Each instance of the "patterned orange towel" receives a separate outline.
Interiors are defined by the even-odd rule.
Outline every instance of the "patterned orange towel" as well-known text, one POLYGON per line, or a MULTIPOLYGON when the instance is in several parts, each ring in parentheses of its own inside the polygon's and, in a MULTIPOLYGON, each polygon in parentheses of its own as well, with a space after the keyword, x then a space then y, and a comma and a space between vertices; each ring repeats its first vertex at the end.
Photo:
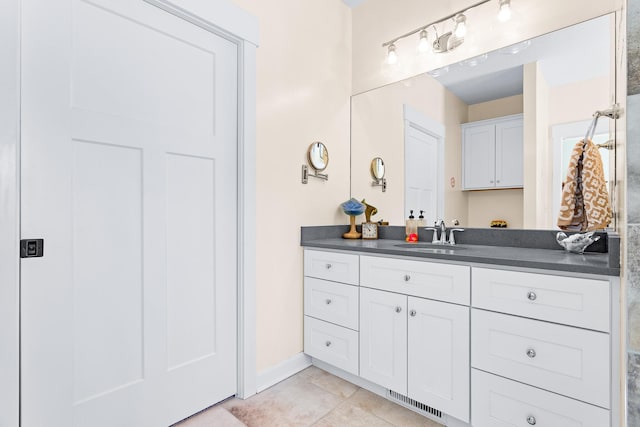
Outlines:
POLYGON ((611 223, 612 213, 601 157, 597 147, 588 139, 585 145, 582 140, 576 144, 572 152, 568 170, 562 193, 561 205, 557 223, 560 229, 576 231, 589 231, 603 229, 611 223))

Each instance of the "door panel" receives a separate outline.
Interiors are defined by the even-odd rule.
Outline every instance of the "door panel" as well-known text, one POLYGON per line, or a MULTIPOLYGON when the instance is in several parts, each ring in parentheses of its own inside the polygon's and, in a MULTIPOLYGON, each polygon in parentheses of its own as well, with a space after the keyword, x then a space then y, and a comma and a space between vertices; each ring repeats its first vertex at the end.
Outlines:
POLYGON ((143 378, 143 329, 142 226, 142 154, 139 149, 115 146, 84 141, 73 141, 74 157, 72 189, 73 199, 73 251, 74 377, 74 399, 76 403, 133 383, 143 378))
POLYGON ((463 189, 490 188, 495 187, 495 127, 492 123, 488 125, 481 125, 463 128, 463 168, 463 189))
POLYGON ((407 317, 406 313, 407 297, 403 295, 360 287, 360 376, 375 383, 406 395, 407 385, 407 317))
POLYGON ((22 236, 45 238, 45 257, 22 261, 22 426, 167 426, 236 393, 236 235, 237 45, 141 1, 109 0, 73 0, 61 1, 27 0, 23 1, 22 80, 22 236))
POLYGON ((469 383, 469 307, 413 297, 408 297, 409 318, 408 325, 408 340, 409 344, 408 363, 409 374, 408 385, 408 396, 418 401, 443 411, 463 421, 468 422, 470 398, 469 383))
POLYGON ((523 184, 523 170, 522 166, 523 152, 523 122, 521 117, 496 124, 496 187, 521 187, 523 184))

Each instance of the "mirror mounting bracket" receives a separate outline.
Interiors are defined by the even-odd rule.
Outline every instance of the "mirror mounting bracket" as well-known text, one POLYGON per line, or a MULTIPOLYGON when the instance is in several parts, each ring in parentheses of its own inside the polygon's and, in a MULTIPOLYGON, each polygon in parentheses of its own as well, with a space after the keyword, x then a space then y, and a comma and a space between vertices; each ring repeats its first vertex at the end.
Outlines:
POLYGON ((306 165, 302 165, 302 177, 301 181, 303 185, 308 183, 308 177, 313 177, 324 180, 328 180, 328 174, 323 174, 316 171, 314 170, 311 174, 309 171, 309 167, 306 165))
POLYGON ((382 187, 382 192, 386 192, 387 185, 387 181, 386 178, 382 178, 380 179, 376 179, 371 183, 372 187, 378 186, 382 187))

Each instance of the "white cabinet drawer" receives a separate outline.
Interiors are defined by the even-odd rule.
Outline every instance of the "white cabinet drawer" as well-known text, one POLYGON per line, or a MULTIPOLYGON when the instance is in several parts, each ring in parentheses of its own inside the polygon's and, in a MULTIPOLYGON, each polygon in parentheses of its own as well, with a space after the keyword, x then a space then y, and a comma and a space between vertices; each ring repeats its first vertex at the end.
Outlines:
POLYGON ((342 327, 306 316, 304 317, 304 352, 310 356, 330 364, 347 372, 358 375, 358 332, 342 327))
POLYGON ((476 307, 554 322, 608 332, 610 331, 610 322, 609 301, 610 287, 608 281, 509 271, 480 268, 472 268, 472 305, 476 307))
POLYGON ((305 315, 310 316, 352 329, 357 330, 359 310, 358 297, 359 291, 358 287, 345 284, 326 281, 309 277, 304 277, 304 311, 305 315))
POLYGON ((341 253, 312 250, 306 249, 304 252, 304 275, 327 280, 357 285, 359 281, 358 266, 358 255, 341 253))
POLYGON ((473 426, 482 427, 529 427, 533 425, 549 427, 605 427, 610 426, 610 414, 607 410, 539 389, 483 372, 472 368, 472 393, 471 418, 473 426))
POLYGON ((472 366, 493 373, 607 408, 610 408, 609 388, 610 384, 609 363, 609 335, 604 333, 484 311, 472 308, 471 324, 472 330, 472 366))
POLYGON ((457 265, 377 257, 361 256, 360 261, 361 280, 359 285, 374 288, 415 296, 461 304, 469 306, 470 298, 470 267, 457 265))

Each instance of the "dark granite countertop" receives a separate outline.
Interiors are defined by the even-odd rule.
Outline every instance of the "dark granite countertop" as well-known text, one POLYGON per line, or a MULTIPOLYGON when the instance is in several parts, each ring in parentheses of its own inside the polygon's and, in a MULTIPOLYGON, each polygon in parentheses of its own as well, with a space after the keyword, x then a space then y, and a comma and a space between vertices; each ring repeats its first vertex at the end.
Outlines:
POLYGON ((376 240, 353 240, 340 238, 333 233, 317 233, 315 229, 305 233, 303 228, 301 245, 308 248, 330 249, 421 258, 435 260, 448 260, 453 261, 551 270, 613 276, 620 276, 619 264, 611 266, 611 254, 607 252, 586 252, 582 255, 565 252, 559 245, 557 249, 504 246, 473 244, 460 244, 452 247, 445 245, 429 245, 430 240, 425 239, 417 244, 408 244, 402 240, 391 238, 384 238, 376 240))

